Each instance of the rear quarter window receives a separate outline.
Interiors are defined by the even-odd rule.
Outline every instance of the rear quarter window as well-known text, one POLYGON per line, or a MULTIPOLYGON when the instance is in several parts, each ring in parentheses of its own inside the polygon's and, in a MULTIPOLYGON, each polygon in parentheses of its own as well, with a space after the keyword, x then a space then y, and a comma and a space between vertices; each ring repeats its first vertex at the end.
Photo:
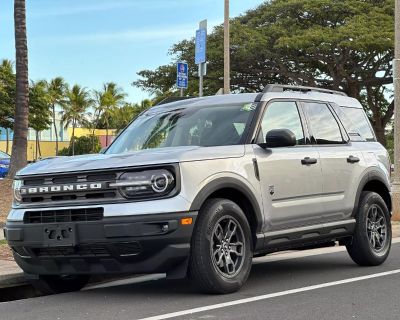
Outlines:
POLYGON ((372 141, 376 141, 376 139, 371 126, 367 117, 363 109, 359 108, 350 107, 344 106, 339 107, 335 106, 334 108, 346 130, 349 136, 351 141, 366 141, 370 142, 372 141))

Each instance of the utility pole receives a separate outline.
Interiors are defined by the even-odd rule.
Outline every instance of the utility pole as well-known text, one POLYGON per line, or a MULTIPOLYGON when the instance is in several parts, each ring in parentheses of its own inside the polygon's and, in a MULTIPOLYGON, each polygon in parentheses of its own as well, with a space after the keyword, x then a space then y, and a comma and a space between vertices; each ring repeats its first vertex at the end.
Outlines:
POLYGON ((230 92, 230 36, 229 15, 229 0, 224 0, 224 94, 229 94, 230 92))
POLYGON ((393 219, 399 222, 400 218, 400 0, 396 0, 395 5, 395 58, 393 62, 394 76, 395 109, 394 116, 394 170, 393 195, 393 219))

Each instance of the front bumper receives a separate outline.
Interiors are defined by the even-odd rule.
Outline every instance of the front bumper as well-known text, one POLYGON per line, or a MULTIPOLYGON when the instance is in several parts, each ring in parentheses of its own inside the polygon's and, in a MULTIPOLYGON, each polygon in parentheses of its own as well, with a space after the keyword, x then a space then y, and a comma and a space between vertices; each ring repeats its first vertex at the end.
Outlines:
POLYGON ((21 222, 7 222, 4 230, 6 239, 13 250, 15 260, 25 273, 37 275, 90 274, 110 274, 160 273, 169 272, 177 268, 186 261, 190 253, 190 243, 197 212, 189 213, 175 213, 106 218, 100 221, 41 224, 25 224, 21 222), (181 218, 192 218, 192 224, 181 224, 181 218))

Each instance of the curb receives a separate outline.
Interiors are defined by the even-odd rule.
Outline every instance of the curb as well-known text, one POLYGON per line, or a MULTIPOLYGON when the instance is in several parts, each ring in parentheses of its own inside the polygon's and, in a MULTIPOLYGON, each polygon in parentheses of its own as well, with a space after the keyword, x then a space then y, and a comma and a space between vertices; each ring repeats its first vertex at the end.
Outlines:
POLYGON ((3 275, 0 275, 0 289, 21 286, 26 285, 28 284, 27 280, 26 280, 23 272, 22 271, 20 272, 3 275))

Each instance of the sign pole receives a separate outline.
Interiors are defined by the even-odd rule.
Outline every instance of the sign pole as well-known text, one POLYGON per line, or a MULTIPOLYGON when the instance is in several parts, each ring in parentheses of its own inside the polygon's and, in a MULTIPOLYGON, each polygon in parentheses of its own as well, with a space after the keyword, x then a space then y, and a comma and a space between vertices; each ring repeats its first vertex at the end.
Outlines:
POLYGON ((203 95, 203 66, 204 63, 200 63, 199 66, 199 97, 202 97, 203 95))
POLYGON ((393 194, 393 220, 400 221, 400 0, 396 0, 395 5, 395 58, 393 62, 394 76, 394 92, 395 100, 394 123, 394 169, 393 194))
POLYGON ((180 97, 183 97, 184 95, 184 89, 182 88, 180 88, 180 97))

